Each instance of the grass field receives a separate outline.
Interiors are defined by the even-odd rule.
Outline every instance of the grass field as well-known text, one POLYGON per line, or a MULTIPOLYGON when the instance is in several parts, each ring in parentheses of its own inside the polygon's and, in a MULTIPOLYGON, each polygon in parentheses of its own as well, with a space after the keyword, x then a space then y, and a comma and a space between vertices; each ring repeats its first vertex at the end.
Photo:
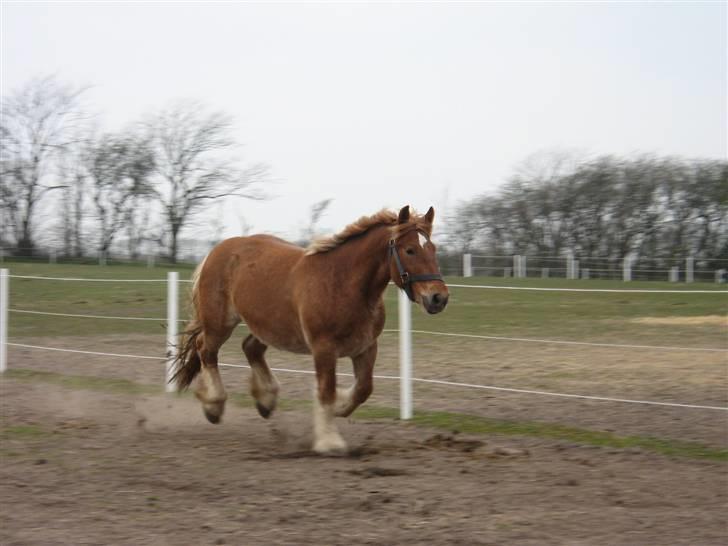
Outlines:
MULTIPOLYGON (((478 277, 469 279, 449 278, 449 283, 561 288, 712 290, 711 294, 548 292, 466 288, 451 288, 451 302, 445 313, 431 317, 419 312, 413 313, 413 329, 494 336, 529 337, 581 341, 725 348, 728 305, 728 294, 721 285, 604 281, 569 281, 561 279, 510 279, 478 277)), ((10 309, 61 313, 164 319, 166 312, 166 283, 131 283, 71 282, 10 278, 10 309)), ((163 321, 106 320, 36 315, 12 312, 10 319, 10 338, 18 338, 53 335, 72 335, 93 336, 124 333, 163 334, 163 321)), ((10 275, 33 275, 55 277, 138 279, 165 279, 168 269, 133 266, 58 265, 9 263, 10 275)), ((386 294, 387 328, 397 329, 396 290, 390 286, 386 294)), ((180 285, 181 318, 187 317, 188 283, 180 285)), ((193 271, 190 267, 180 267, 180 279, 189 279, 193 271)))
MULTIPOLYGON (((413 308, 415 377, 516 388, 644 400, 725 406, 728 381, 726 353, 602 346, 550 344, 523 340, 554 340, 612 344, 728 350, 728 295, 720 285, 526 279, 448 278, 449 283, 561 288, 664 289, 710 290, 710 293, 677 293, 545 292, 451 287, 451 301, 446 311, 433 317, 413 308), (452 334, 515 338, 521 341, 458 337, 452 334)), ((11 277, 10 286, 9 342, 109 353, 161 356, 165 353, 166 282, 68 282, 11 277), (149 318, 145 321, 39 315, 18 311, 149 318)), ((525 430, 532 422, 643 437, 654 436, 726 446, 725 427, 720 415, 667 409, 641 407, 610 404, 595 405, 572 400, 499 394, 480 390, 462 390, 415 383, 415 409, 475 416, 515 423, 514 430, 525 430)), ((162 384, 162 363, 11 347, 10 368, 58 372, 162 384)), ((166 280, 168 269, 125 266, 11 264, 10 274, 56 277, 166 280)), ((397 334, 389 332, 380 338, 377 374, 398 375, 397 334)), ((310 397, 309 379, 304 375, 279 375, 287 399, 304 400, 310 397)), ((309 356, 268 351, 270 366, 310 371, 312 367, 309 356)), ((379 381, 368 406, 396 407, 399 398, 396 381, 379 381)), ((246 330, 241 326, 239 335, 223 347, 221 362, 244 363, 239 344, 246 330)), ((392 286, 386 291, 387 329, 397 330, 397 292, 392 286)), ((225 380, 231 393, 247 391, 244 372, 226 369, 225 380)), ((185 318, 190 284, 180 283, 180 316, 185 318)), ((179 268, 181 280, 190 279, 192 267, 179 268)), ((340 363, 340 371, 349 371, 346 361, 340 363)))

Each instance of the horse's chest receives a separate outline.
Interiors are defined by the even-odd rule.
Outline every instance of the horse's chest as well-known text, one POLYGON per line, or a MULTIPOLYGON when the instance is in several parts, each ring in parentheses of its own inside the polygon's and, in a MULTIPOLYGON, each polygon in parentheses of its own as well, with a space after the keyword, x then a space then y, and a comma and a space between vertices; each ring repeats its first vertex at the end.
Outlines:
POLYGON ((354 356, 362 352, 369 347, 378 338, 382 331, 385 318, 383 309, 365 315, 350 317, 346 320, 340 321, 335 329, 334 333, 338 347, 340 356, 354 356))

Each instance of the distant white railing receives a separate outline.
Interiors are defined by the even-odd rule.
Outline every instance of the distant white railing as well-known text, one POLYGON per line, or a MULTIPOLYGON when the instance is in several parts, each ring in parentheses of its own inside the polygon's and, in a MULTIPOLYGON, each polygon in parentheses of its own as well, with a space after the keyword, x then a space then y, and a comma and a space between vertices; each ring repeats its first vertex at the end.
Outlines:
MULTIPOLYGON (((682 260, 683 267, 674 264, 658 268, 635 268, 636 260, 632 255, 625 256, 620 263, 611 258, 597 258, 583 257, 580 261, 571 252, 561 256, 533 256, 531 261, 549 264, 549 267, 539 266, 530 267, 531 276, 547 278, 554 272, 563 272, 564 277, 571 280, 586 279, 600 273, 613 273, 613 281, 620 277, 625 283, 634 280, 636 273, 647 274, 662 274, 665 281, 678 282, 682 273, 685 283, 695 282, 696 273, 703 273, 703 282, 726 282, 725 274, 728 267, 728 260, 711 260, 711 262, 725 264, 725 267, 710 270, 704 269, 699 271, 695 269, 695 257, 689 256, 682 260), (709 280, 705 280, 706 275, 709 280)), ((504 277, 523 278, 529 277, 528 256, 524 255, 499 256, 493 255, 475 255, 465 252, 462 256, 462 272, 464 277, 473 277, 478 270, 487 270, 492 274, 502 271, 504 277), (491 265, 483 266, 473 263, 474 259, 488 259, 491 265)))

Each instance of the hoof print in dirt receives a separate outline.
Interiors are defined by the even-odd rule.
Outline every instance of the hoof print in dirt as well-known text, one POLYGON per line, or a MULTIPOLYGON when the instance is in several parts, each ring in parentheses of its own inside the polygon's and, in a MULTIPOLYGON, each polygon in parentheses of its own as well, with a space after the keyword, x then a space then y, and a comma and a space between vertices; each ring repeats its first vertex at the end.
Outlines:
POLYGON ((456 439, 453 435, 441 434, 436 434, 428 438, 423 443, 424 445, 431 448, 444 449, 451 449, 467 453, 472 452, 485 445, 485 442, 475 439, 456 439))
POLYGON ((408 474, 407 470, 402 469, 378 467, 368 467, 361 469, 348 470, 348 473, 353 475, 360 476, 364 478, 383 477, 403 476, 408 474))

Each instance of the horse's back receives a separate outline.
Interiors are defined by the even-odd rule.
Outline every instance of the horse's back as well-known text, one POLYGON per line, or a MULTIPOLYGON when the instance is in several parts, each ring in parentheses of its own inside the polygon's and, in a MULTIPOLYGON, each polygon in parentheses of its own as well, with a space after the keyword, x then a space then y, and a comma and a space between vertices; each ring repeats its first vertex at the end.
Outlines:
POLYGON ((230 238, 218 244, 208 255, 200 278, 217 278, 217 287, 227 295, 228 304, 248 326, 253 334, 264 342, 280 348, 304 353, 307 349, 297 318, 297 311, 293 294, 293 280, 291 274, 304 255, 304 249, 274 236, 266 235, 230 238))

